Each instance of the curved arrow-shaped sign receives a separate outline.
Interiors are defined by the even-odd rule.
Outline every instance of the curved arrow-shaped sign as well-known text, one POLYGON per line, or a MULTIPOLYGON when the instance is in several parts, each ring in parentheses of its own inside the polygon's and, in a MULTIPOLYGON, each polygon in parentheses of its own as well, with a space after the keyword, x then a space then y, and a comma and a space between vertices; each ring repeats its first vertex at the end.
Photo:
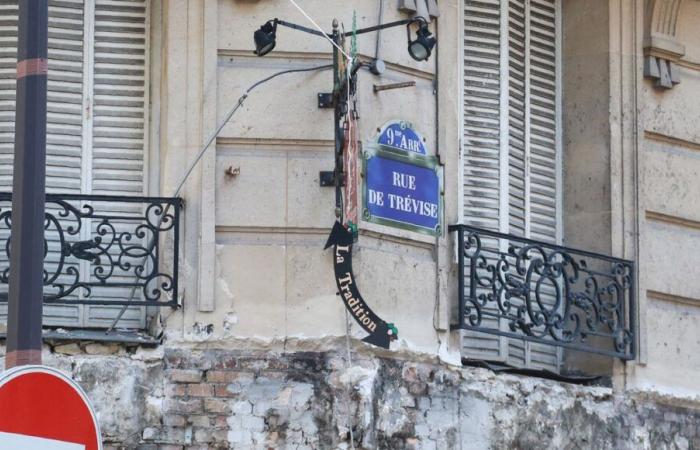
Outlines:
POLYGON ((358 289, 352 269, 352 249, 353 239, 352 235, 341 223, 336 221, 324 249, 334 246, 334 267, 336 283, 338 288, 338 293, 342 299, 347 309, 357 322, 369 335, 363 341, 380 347, 388 349, 391 341, 398 339, 398 331, 392 323, 387 323, 381 319, 367 306, 358 289))

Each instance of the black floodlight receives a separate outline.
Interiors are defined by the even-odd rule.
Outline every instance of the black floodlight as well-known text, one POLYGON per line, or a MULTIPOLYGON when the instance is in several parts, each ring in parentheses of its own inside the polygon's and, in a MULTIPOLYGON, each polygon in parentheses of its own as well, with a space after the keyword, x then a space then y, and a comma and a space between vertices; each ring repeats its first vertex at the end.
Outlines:
POLYGON ((432 36, 432 35, 428 29, 427 23, 421 21, 420 27, 417 32, 417 36, 415 40, 411 41, 410 34, 410 24, 407 26, 408 42, 408 52, 413 59, 417 61, 426 61, 430 56, 432 50, 436 43, 436 38, 432 36))
POLYGON ((253 52, 258 56, 263 56, 273 50, 276 44, 276 36, 277 20, 271 20, 262 25, 259 30, 255 31, 254 35, 254 39, 256 50, 253 52))

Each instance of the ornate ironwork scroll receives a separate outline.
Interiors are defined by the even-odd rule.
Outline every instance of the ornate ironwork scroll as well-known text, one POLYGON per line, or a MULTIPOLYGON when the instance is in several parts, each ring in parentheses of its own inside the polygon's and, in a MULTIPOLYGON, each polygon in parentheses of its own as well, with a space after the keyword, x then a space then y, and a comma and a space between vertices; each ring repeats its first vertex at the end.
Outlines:
MULTIPOLYGON (((48 194, 46 199, 44 276, 44 304, 130 305, 135 306, 178 306, 178 257, 180 212, 183 202, 178 198, 133 197, 57 194, 48 194)), ((7 287, 10 271, 11 193, 0 193, 0 242, 5 243, 0 250, 0 301, 7 301, 7 287)))
POLYGON ((634 359, 635 353, 635 262, 462 225, 450 226, 450 232, 457 232, 460 255, 459 262, 459 323, 452 327, 471 330, 616 357, 626 360, 634 359))

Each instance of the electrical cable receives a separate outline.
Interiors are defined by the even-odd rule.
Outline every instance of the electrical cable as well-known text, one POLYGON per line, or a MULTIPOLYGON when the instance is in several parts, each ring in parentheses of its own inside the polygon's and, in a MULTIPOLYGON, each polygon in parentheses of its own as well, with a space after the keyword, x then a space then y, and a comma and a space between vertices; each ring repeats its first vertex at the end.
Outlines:
MULTIPOLYGON (((298 69, 290 69, 278 72, 258 81, 251 85, 239 99, 204 145, 188 168, 178 185, 172 197, 177 197, 191 174, 218 135, 242 105, 253 90, 259 86, 279 76, 292 73, 306 72, 330 69, 334 66, 331 64, 328 65, 316 66, 308 68, 298 69)), ((154 230, 158 231, 163 223, 164 219, 171 220, 168 216, 172 203, 168 203, 160 216, 157 224, 154 230)), ((125 312, 129 305, 125 304, 117 316, 105 333, 108 334, 113 330, 125 312)), ((156 242, 155 232, 148 246, 148 256, 152 252, 156 242)), ((138 286, 134 285, 129 296, 129 302, 132 302, 138 286)), ((140 265, 143 266, 148 257, 145 255, 140 265)))
POLYGON ((178 186, 173 196, 176 197, 184 185, 187 179, 202 157, 224 127, 254 89, 263 84, 279 76, 290 73, 305 72, 328 69, 333 67, 333 65, 325 65, 308 68, 300 69, 291 69, 275 73, 272 75, 258 81, 249 87, 239 99, 237 103, 229 113, 209 139, 205 145, 200 151, 178 186))
MULTIPOLYGON (((346 336, 345 334, 346 354, 346 358, 347 365, 345 366, 349 369, 352 365, 351 349, 350 338, 350 327, 349 314, 347 308, 344 308, 345 312, 346 336)), ((348 427, 350 440, 351 450, 355 450, 355 442, 352 421, 349 416, 348 427)), ((348 406, 347 413, 350 417, 350 407, 348 402, 347 408, 348 406)), ((350 386, 348 392, 349 396, 351 393, 350 386)))
MULTIPOLYGON (((351 78, 353 58, 349 58, 346 68, 347 94, 346 102, 348 115, 345 120, 348 120, 348 140, 349 146, 354 145, 351 141, 354 137, 352 129, 353 125, 351 120, 357 120, 349 116, 355 113, 354 108, 351 112, 351 78)), ((346 332, 347 369, 348 368, 352 367, 351 351, 350 346, 350 326, 349 316, 347 308, 345 308, 346 332)), ((351 450, 355 450, 355 443, 352 420, 350 420, 349 429, 351 450)), ((341 224, 343 219, 345 204, 350 199, 345 199, 341 208, 341 224)), ((354 183, 355 180, 346 180, 346 183, 354 183)), ((344 168, 344 172, 349 169, 344 168)), ((343 200, 341 194, 341 203, 343 200)))
POLYGON ((325 31, 311 18, 309 14, 304 11, 294 0, 289 0, 296 9, 300 11, 302 15, 304 15, 306 19, 310 22, 322 33, 324 38, 328 40, 336 49, 345 56, 348 61, 353 60, 338 44, 328 37, 325 31))

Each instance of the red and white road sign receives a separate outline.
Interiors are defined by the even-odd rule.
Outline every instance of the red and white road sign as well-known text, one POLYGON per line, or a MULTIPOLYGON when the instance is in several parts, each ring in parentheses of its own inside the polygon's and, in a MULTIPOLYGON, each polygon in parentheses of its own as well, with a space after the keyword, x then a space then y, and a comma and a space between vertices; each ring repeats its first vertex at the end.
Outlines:
POLYGON ((99 428, 94 412, 85 393, 78 384, 58 370, 43 366, 20 366, 4 372, 0 374, 0 450, 102 450, 99 428))

